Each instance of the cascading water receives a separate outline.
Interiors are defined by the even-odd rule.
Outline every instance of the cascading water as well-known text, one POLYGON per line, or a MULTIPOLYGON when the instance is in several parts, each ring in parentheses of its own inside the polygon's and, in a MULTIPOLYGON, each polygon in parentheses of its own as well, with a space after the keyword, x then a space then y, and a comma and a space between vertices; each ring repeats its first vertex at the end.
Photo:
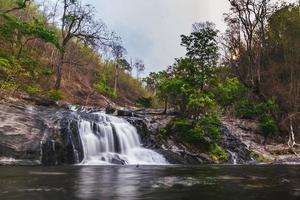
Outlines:
POLYGON ((112 164, 167 164, 166 159, 161 155, 151 150, 142 147, 139 136, 136 130, 136 128, 126 121, 126 120, 102 113, 94 113, 93 115, 97 118, 96 121, 89 121, 82 119, 79 124, 79 131, 82 143, 84 156, 83 160, 81 164, 91 165, 112 164))

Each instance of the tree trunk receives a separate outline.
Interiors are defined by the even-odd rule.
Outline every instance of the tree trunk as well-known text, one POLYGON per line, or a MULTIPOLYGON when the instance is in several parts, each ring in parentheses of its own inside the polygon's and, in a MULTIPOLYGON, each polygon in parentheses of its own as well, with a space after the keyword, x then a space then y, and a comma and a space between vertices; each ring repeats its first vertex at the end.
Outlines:
POLYGON ((55 90, 59 90, 61 86, 62 74, 62 69, 64 62, 64 55, 65 53, 63 49, 60 54, 60 59, 58 65, 56 69, 56 79, 54 88, 55 90))
POLYGON ((167 114, 168 104, 168 98, 165 98, 165 103, 164 101, 165 106, 164 104, 164 109, 163 114, 167 114))
POLYGON ((292 120, 290 120, 290 128, 289 137, 288 146, 291 148, 293 148, 295 144, 295 140, 294 133, 293 129, 292 120))
POLYGON ((114 93, 117 94, 117 85, 119 72, 118 71, 118 64, 116 64, 115 67, 115 71, 114 86, 114 93))

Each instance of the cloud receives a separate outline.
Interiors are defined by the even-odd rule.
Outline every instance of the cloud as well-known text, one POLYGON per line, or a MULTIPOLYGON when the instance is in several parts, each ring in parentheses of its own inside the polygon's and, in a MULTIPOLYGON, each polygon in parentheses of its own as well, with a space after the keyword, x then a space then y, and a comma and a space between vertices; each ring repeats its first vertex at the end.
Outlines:
POLYGON ((174 58, 184 56, 185 51, 180 45, 180 34, 188 34, 191 30, 191 25, 196 22, 213 21, 219 30, 224 31, 225 27, 223 20, 223 14, 229 10, 229 5, 227 0, 84 0, 96 7, 98 16, 105 21, 107 25, 121 36, 130 57, 143 59, 147 67, 145 74, 151 71, 156 71, 161 70, 174 62, 174 58))

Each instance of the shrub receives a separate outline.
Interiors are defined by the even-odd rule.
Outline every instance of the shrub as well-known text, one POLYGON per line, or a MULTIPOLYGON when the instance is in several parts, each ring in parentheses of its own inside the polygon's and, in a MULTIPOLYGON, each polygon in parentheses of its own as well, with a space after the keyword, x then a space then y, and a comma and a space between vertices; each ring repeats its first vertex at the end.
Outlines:
POLYGON ((223 106, 229 106, 234 104, 240 97, 243 94, 245 89, 242 86, 237 78, 226 78, 224 82, 223 83, 221 82, 217 83, 215 89, 214 87, 214 92, 216 96, 216 98, 219 104, 223 106))
POLYGON ((28 86, 24 88, 24 91, 28 93, 29 94, 33 95, 39 93, 41 91, 39 87, 32 86, 28 86))
POLYGON ((275 122, 271 116, 265 116, 260 119, 260 129, 265 136, 268 136, 274 134, 278 132, 278 130, 277 126, 275 122))
POLYGON ((259 162, 268 162, 273 161, 271 159, 264 156, 260 154, 255 153, 257 152, 251 151, 250 153, 250 157, 255 160, 259 162))
POLYGON ((214 143, 215 144, 211 144, 210 147, 209 154, 211 158, 215 161, 226 161, 228 160, 228 156, 226 152, 218 145, 214 143))
POLYGON ((256 118, 258 115, 255 105, 253 102, 248 101, 250 100, 247 100, 244 99, 237 103, 237 105, 235 107, 236 112, 237 116, 242 118, 251 119, 256 118))
POLYGON ((150 108, 152 105, 152 97, 141 97, 139 98, 138 98, 137 102, 136 100, 137 105, 147 108, 150 108))
POLYGON ((271 100, 269 100, 265 102, 256 104, 247 100, 243 100, 238 104, 237 111, 239 117, 254 119, 258 119, 260 123, 260 129, 262 133, 266 136, 273 134, 278 132, 278 128, 276 123, 272 115, 272 113, 273 113, 277 112, 278 108, 277 104, 273 103, 275 102, 271 100))
POLYGON ((178 119, 173 122, 174 126, 174 130, 179 138, 188 143, 197 144, 209 144, 213 142, 217 142, 220 136, 220 123, 219 119, 215 116, 211 115, 206 115, 208 116, 203 116, 198 122, 181 119, 178 120, 178 119))
POLYGON ((98 82, 97 81, 95 85, 94 85, 97 90, 105 95, 110 96, 108 97, 116 98, 117 96, 117 95, 114 90, 114 89, 108 86, 107 85, 106 77, 104 75, 100 75, 98 82))
POLYGON ((160 128, 156 136, 157 139, 162 141, 163 140, 167 137, 167 130, 164 128, 160 128))
POLYGON ((59 90, 50 90, 49 92, 48 90, 47 96, 48 96, 50 100, 56 101, 61 100, 64 98, 63 92, 59 90))
POLYGON ((221 123, 217 116, 215 115, 204 115, 200 121, 200 125, 203 131, 204 131, 204 135, 208 137, 208 138, 214 142, 217 142, 220 136, 220 127, 221 123))

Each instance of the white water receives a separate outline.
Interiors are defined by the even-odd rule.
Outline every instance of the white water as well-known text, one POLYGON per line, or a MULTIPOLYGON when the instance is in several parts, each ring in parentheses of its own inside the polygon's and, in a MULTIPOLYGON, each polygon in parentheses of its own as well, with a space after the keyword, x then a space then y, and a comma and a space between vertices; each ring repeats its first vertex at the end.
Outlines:
POLYGON ((82 119, 79 126, 79 130, 83 148, 84 158, 81 164, 92 165, 112 164, 117 160, 122 160, 126 162, 123 164, 141 164, 146 165, 167 164, 166 159, 161 155, 149 149, 143 148, 138 134, 135 127, 123 119, 112 116, 102 113, 93 113, 99 117, 99 122, 90 122, 82 119))

